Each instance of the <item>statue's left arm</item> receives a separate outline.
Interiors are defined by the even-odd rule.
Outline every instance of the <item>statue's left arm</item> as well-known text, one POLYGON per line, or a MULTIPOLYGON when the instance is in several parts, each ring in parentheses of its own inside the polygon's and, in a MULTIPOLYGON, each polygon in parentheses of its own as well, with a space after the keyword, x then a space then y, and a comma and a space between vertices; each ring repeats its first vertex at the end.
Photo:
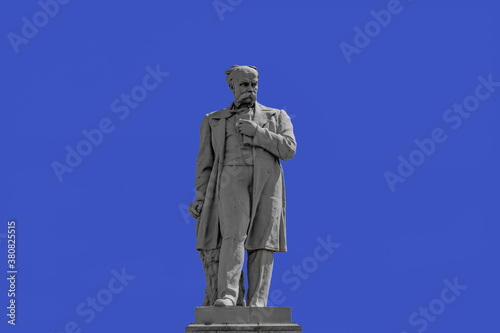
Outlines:
POLYGON ((271 131, 268 129, 257 126, 252 143, 254 146, 258 146, 266 150, 277 157, 285 161, 290 159, 295 155, 296 149, 296 143, 293 131, 293 127, 290 118, 284 110, 279 110, 277 116, 276 133, 271 131))

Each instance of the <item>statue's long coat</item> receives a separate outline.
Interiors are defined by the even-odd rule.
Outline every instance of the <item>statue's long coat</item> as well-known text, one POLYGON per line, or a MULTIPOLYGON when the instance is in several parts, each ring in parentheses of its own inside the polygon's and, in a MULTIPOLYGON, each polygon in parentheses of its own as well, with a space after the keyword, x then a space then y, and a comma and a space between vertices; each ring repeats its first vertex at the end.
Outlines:
MULTIPOLYGON (((296 149, 296 144, 292 125, 289 117, 284 110, 268 108, 256 102, 254 120, 259 126, 252 140, 254 161, 253 189, 250 222, 245 247, 248 250, 265 249, 277 252, 286 252, 285 191, 283 173, 280 160, 289 160, 294 156, 296 149)), ((231 116, 230 107, 206 115, 202 122, 200 132, 200 150, 197 158, 196 177, 196 195, 195 200, 203 202, 202 211, 196 226, 197 237, 196 250, 202 250, 216 249, 220 242, 219 209, 219 191, 221 186, 225 186, 228 180, 221 177, 225 148, 225 137, 226 119, 231 116)))

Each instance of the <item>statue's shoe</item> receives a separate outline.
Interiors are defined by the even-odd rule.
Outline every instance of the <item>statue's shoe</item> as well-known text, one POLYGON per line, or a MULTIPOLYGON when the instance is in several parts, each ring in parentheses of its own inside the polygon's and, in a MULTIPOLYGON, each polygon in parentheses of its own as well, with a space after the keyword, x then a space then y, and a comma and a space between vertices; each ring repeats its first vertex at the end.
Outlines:
POLYGON ((218 299, 214 302, 214 306, 235 306, 235 305, 231 299, 227 298, 221 298, 223 299, 218 299))

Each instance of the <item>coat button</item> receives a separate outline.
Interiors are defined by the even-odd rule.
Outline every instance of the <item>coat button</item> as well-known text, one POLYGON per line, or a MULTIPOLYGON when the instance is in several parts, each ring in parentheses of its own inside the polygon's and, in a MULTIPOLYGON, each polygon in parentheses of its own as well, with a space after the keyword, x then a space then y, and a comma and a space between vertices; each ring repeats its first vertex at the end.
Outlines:
POLYGON ((268 174, 271 174, 272 171, 270 170, 272 169, 268 169, 268 174))

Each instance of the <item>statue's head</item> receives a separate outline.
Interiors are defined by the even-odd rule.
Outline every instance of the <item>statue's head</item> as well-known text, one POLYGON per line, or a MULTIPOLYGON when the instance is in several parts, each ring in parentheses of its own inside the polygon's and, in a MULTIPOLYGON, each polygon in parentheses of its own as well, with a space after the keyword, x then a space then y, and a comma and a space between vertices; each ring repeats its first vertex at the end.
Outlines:
POLYGON ((230 88, 234 95, 236 102, 244 104, 254 104, 257 98, 258 82, 259 75, 256 67, 252 66, 242 66, 234 65, 224 73, 227 75, 226 80, 230 88))

